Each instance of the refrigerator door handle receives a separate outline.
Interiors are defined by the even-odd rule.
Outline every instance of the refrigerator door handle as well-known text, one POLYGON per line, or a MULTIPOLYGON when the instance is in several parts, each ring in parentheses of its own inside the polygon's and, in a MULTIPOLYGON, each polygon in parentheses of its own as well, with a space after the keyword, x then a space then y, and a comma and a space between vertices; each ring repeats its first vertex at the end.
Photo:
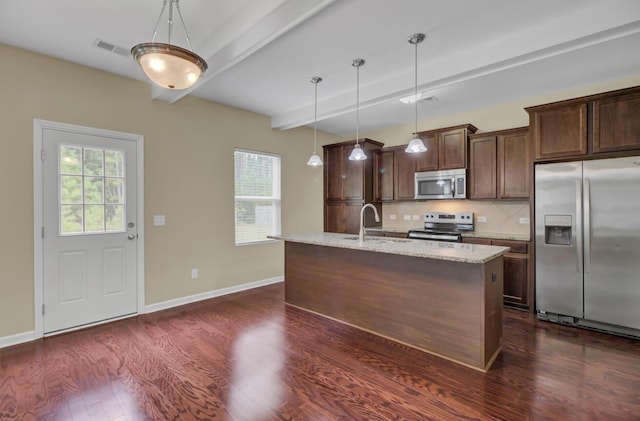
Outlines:
POLYGON ((590 229, 591 222, 590 213, 590 181, 588 178, 584 178, 584 221, 583 225, 584 233, 584 273, 590 273, 591 258, 590 247, 591 234, 590 229))
POLYGON ((582 219, 582 185, 581 180, 576 180, 576 189, 575 187, 576 195, 576 222, 574 227, 575 231, 576 241, 576 271, 581 274, 583 270, 582 265, 583 249, 582 228, 583 224, 582 219))

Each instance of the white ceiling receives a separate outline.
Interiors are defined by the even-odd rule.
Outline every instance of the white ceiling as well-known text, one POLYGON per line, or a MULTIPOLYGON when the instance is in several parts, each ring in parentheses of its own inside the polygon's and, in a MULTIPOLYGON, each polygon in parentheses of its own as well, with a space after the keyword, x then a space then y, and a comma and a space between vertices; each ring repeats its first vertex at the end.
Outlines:
MULTIPOLYGON (((270 116, 274 128, 286 129, 313 123, 314 89, 309 80, 313 75, 324 78, 318 86, 318 129, 344 136, 355 135, 356 69, 349 64, 354 57, 367 60, 360 70, 360 132, 414 121, 414 106, 402 104, 397 100, 414 92, 414 47, 406 41, 411 34, 422 31, 428 37, 418 48, 418 88, 439 100, 419 103, 419 120, 546 93, 628 77, 640 73, 640 3, 636 0, 207 0, 182 0, 179 5, 195 52, 207 60, 210 70, 191 90, 173 91, 150 86, 150 98, 174 102, 189 94, 270 116)), ((98 1, 76 0, 0 0, 0 42, 146 82, 144 74, 127 52, 133 45, 150 40, 162 6, 162 0, 120 0, 98 1), (97 38, 121 48, 120 55, 95 46, 97 38)), ((171 43, 187 47, 180 22, 175 18, 171 43)), ((166 13, 155 41, 167 42, 166 13)))

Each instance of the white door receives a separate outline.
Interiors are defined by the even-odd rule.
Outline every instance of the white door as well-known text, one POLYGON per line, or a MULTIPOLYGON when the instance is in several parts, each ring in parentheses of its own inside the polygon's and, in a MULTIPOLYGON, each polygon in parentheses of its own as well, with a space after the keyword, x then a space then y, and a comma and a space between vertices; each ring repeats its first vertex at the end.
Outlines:
POLYGON ((44 224, 43 251, 43 328, 45 334, 136 313, 137 309, 137 293, 136 144, 133 140, 62 129, 44 128, 42 133, 43 153, 43 220, 44 224))

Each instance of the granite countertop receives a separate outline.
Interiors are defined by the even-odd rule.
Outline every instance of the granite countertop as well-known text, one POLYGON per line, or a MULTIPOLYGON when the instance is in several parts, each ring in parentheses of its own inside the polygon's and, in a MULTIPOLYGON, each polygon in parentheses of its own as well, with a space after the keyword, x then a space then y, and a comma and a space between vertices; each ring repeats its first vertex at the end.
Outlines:
POLYGON ((393 238, 383 237, 367 237, 361 244, 357 235, 332 233, 305 233, 275 236, 268 236, 271 238, 286 241, 325 246, 410 256, 478 264, 487 262, 508 252, 511 248, 494 246, 470 244, 393 238))

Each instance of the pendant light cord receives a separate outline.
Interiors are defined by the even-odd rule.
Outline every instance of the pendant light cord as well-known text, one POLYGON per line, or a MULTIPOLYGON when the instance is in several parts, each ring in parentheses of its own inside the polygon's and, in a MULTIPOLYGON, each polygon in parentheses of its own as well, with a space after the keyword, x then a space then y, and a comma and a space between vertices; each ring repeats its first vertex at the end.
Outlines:
POLYGON ((418 90, 418 67, 417 62, 418 58, 418 44, 417 42, 413 45, 415 45, 415 77, 414 84, 415 88, 414 92, 415 108, 415 130, 414 134, 417 138, 418 134, 417 130, 418 122, 418 98, 417 94, 418 90))
POLYGON ((314 82, 315 87, 315 91, 314 102, 315 103, 314 110, 314 153, 316 153, 317 147, 316 148, 317 132, 317 85, 318 83, 321 79, 314 82))
POLYGON ((356 68, 357 74, 357 91, 356 112, 356 123, 357 121, 356 130, 356 145, 360 144, 359 143, 359 66, 360 68, 359 64, 356 68))

